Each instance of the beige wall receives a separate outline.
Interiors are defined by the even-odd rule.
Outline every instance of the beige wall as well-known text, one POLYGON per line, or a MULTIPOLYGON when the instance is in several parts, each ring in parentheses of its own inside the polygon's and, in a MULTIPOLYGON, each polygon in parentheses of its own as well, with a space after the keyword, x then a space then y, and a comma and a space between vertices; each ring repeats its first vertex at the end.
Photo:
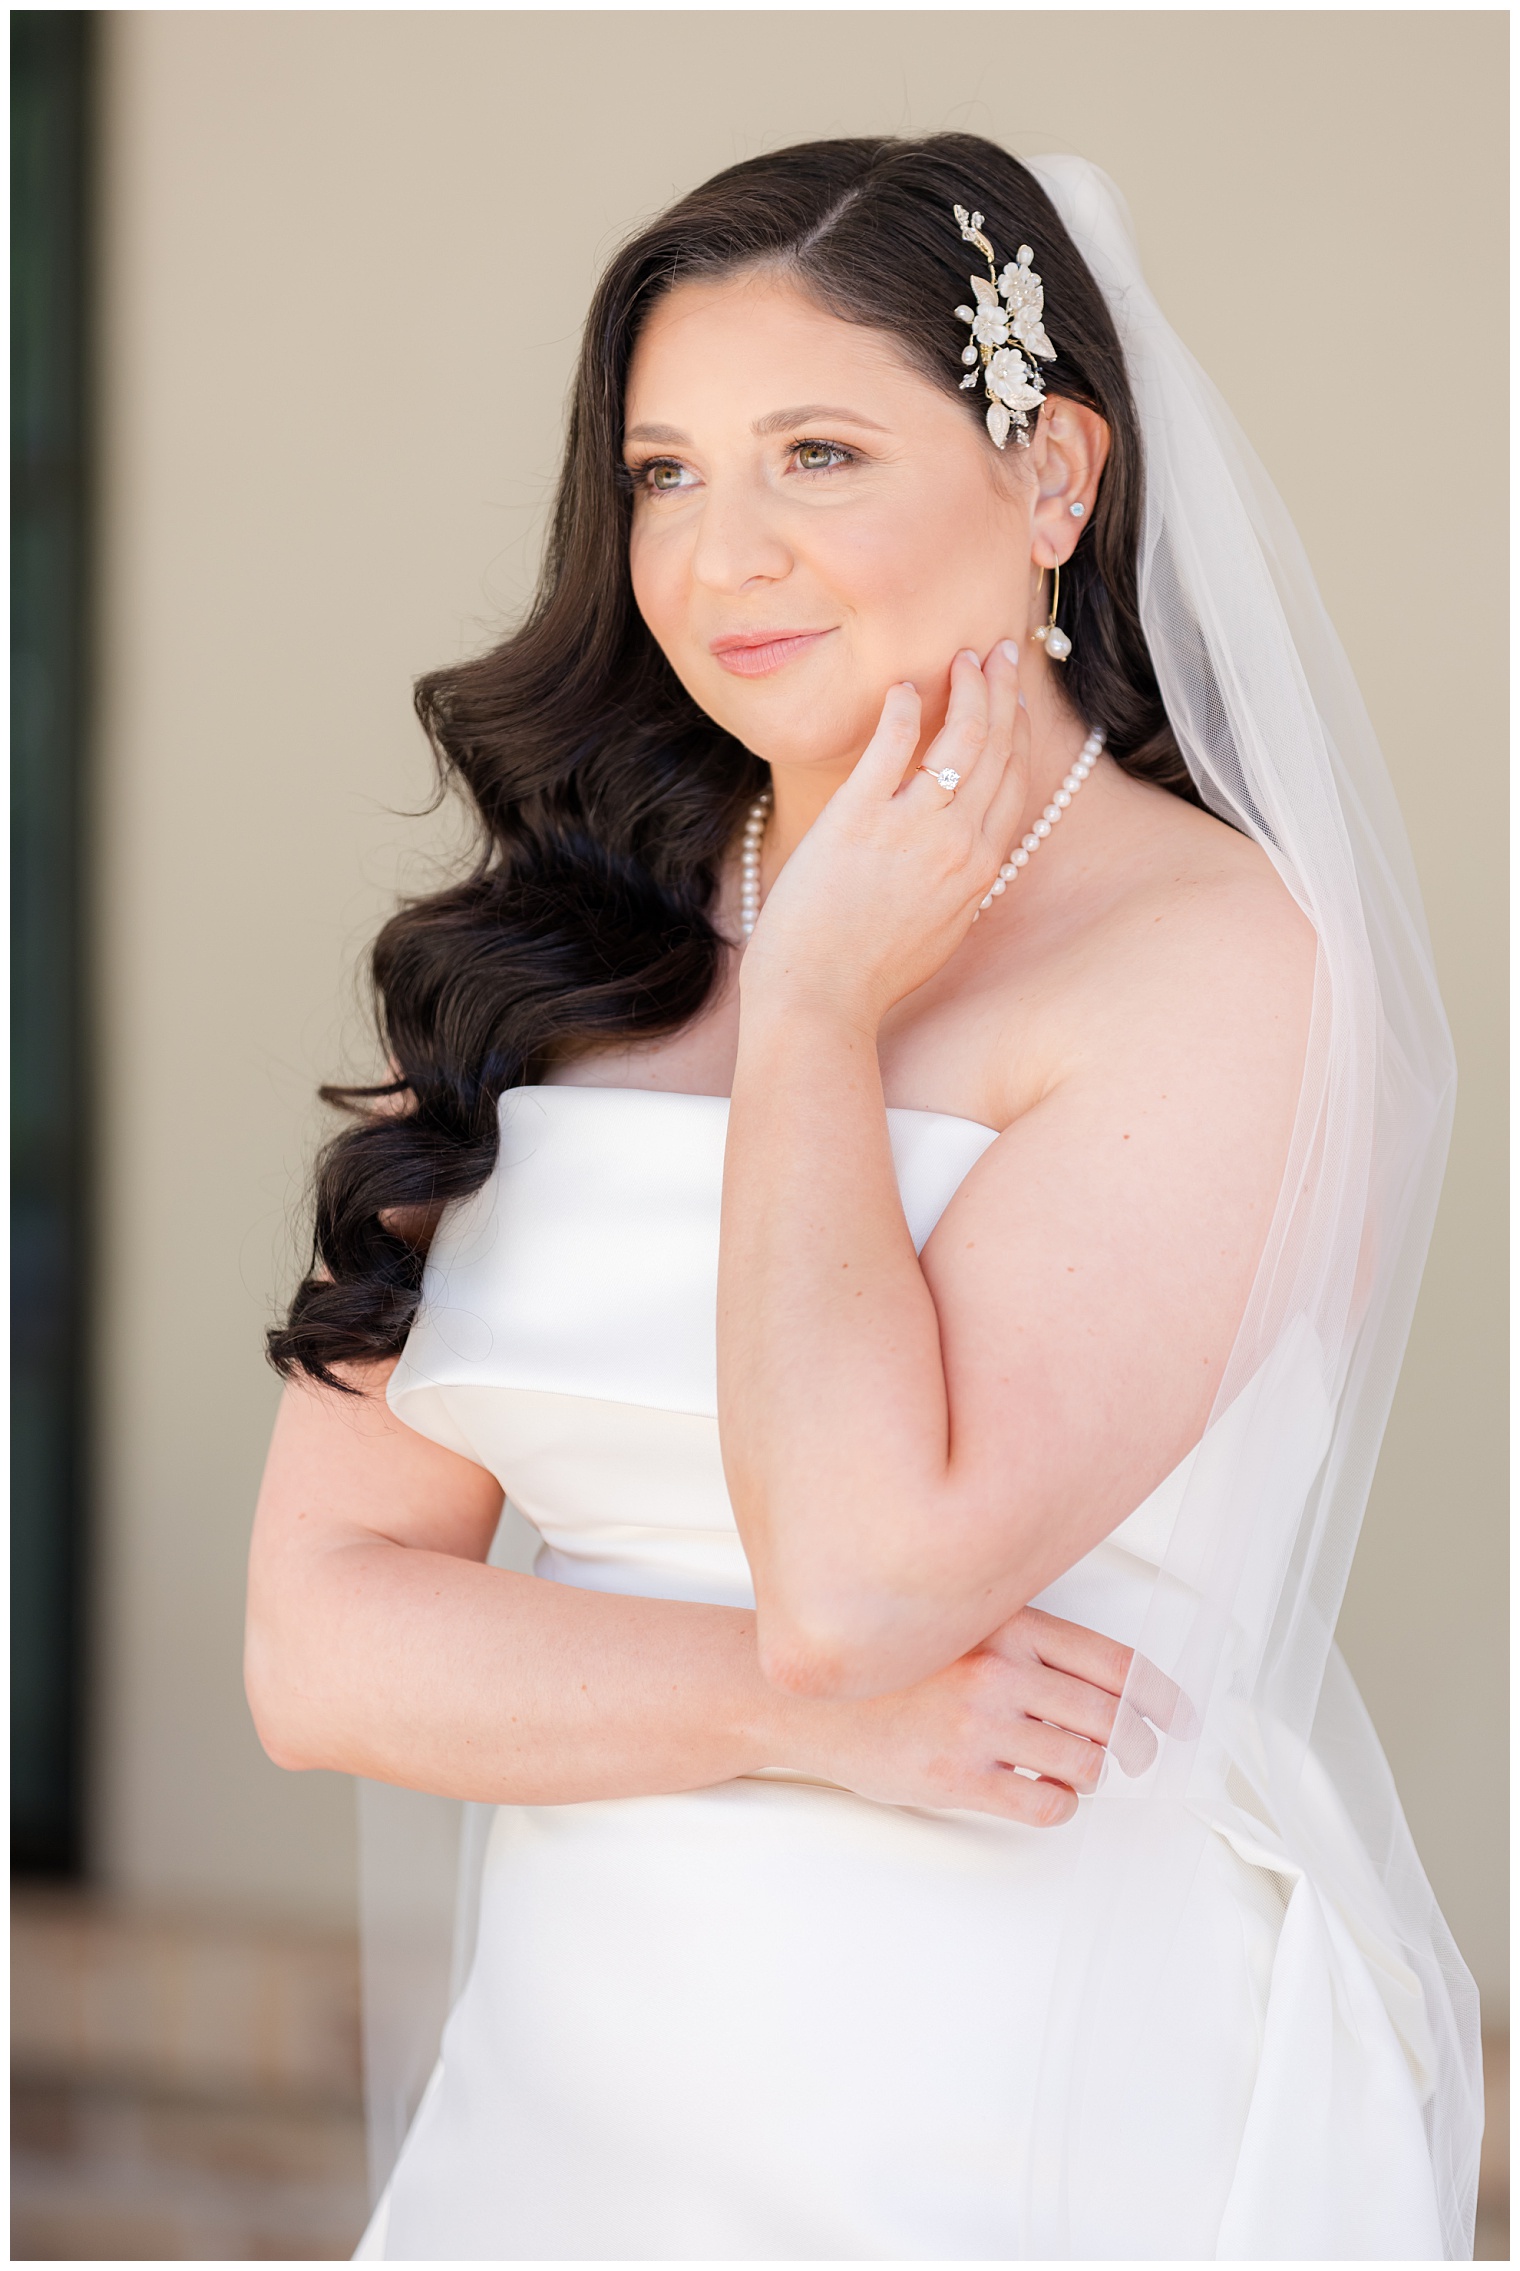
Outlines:
POLYGON ((318 1127, 313 1086, 365 1045, 352 978, 362 942, 440 824, 397 817, 430 777, 407 707, 412 674, 484 641, 523 598, 548 495, 577 326, 601 258, 632 221, 729 160, 818 133, 972 127, 1027 153, 1075 147, 1126 187, 1160 299, 1242 417, 1294 511, 1380 728, 1414 838, 1464 1074, 1455 1153, 1422 1306, 1344 1623, 1344 1640, 1392 1754, 1423 1854, 1463 1946, 1493 1997, 1504 1981, 1501 1362, 1505 18, 1467 13, 126 14, 107 17, 105 524, 100 973, 105 1013, 103 1379, 105 1400, 95 1836, 102 1869, 130 1891, 343 1913, 351 1900, 351 1803, 337 1780, 282 1777, 258 1752, 241 1703, 236 1649, 247 1525, 274 1399, 259 1336, 295 1264, 289 1220, 318 1127))

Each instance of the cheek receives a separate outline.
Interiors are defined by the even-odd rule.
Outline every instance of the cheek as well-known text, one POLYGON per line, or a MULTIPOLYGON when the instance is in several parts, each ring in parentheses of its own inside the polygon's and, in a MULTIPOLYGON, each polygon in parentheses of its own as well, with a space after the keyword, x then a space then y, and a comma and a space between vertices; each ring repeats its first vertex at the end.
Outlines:
POLYGON ((1018 588, 1016 533, 1004 518, 989 513, 984 495, 941 489, 913 501, 913 508, 868 517, 840 532, 832 557, 832 581, 851 600, 860 651, 885 668, 887 676, 921 678, 929 670, 947 668, 950 655, 960 646, 976 642, 990 606, 1001 623, 1003 598, 1018 588))
POLYGON ((686 616, 685 584, 673 546, 635 527, 629 541, 629 571, 635 605, 658 644, 668 652, 679 643, 686 616))

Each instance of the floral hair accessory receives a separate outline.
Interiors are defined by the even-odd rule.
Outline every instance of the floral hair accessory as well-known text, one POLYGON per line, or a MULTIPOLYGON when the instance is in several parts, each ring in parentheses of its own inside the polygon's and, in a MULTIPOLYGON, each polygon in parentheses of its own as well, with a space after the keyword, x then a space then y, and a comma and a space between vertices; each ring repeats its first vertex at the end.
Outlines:
POLYGON ((956 316, 971 325, 971 343, 963 352, 962 361, 971 367, 960 383, 964 391, 984 377, 989 403, 985 420, 996 447, 1004 449, 1011 429, 1019 446, 1028 446, 1030 411, 1038 412, 1045 393, 1043 377, 1034 359, 1053 360, 1056 352, 1043 327, 1044 296, 1040 277, 1032 271, 1032 249, 1020 245, 1016 259, 998 274, 994 250, 982 230, 983 215, 957 205, 953 209, 963 240, 975 245, 988 261, 989 278, 970 277, 977 305, 957 307, 956 316))

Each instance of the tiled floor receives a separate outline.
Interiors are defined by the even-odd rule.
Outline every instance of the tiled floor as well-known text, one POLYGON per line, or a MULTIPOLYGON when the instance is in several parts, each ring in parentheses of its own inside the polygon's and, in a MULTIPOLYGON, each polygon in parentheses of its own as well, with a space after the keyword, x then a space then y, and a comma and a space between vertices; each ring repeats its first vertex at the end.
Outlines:
POLYGON ((315 2260, 348 2258, 363 2228, 366 2212, 363 2129, 356 2107, 317 2103, 200 2102, 105 2085, 40 2084, 13 2090, 12 2252, 13 2260, 315 2260))
POLYGON ((348 2258, 363 2228, 367 2202, 359 2076, 358 1973, 352 1936, 222 1916, 169 1916, 124 1909, 73 1891, 20 1894, 12 1908, 12 2256, 21 2260, 311 2260, 348 2258))

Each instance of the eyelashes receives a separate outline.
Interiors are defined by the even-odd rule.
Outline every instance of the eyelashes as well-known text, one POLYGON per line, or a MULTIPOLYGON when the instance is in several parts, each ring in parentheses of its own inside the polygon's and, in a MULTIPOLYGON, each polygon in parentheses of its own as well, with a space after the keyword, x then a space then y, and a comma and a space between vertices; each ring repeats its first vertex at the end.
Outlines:
MULTIPOLYGON (((663 483, 653 477, 662 472, 680 475, 690 470, 679 459, 652 456, 634 465, 622 463, 615 469, 618 486, 634 496, 654 497, 679 494, 692 485, 678 479, 663 483)), ((795 471, 807 478, 819 478, 859 461, 859 453, 842 444, 807 437, 792 444, 788 454, 793 461, 822 456, 827 458, 827 464, 795 462, 795 471)))

